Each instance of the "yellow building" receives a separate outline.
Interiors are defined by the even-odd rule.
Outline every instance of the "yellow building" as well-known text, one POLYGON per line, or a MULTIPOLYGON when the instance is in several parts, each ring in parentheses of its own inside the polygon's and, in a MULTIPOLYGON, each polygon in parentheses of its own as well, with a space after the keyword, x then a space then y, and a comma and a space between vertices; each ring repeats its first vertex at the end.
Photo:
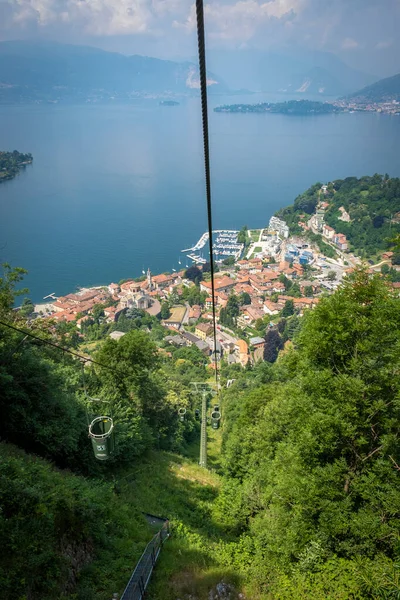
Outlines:
POLYGON ((213 333, 213 327, 209 324, 205 323, 201 323, 197 325, 196 326, 195 331, 195 335, 201 339, 204 340, 213 333))

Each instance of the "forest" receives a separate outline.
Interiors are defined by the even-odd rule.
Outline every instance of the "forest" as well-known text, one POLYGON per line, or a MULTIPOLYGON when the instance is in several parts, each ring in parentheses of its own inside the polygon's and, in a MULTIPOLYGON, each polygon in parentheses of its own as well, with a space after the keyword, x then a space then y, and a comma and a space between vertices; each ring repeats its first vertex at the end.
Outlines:
POLYGON ((397 598, 400 586, 399 557, 400 511, 400 302, 387 277, 360 269, 349 275, 333 295, 323 298, 315 309, 294 320, 292 335, 284 335, 287 322, 281 327, 282 337, 273 360, 248 366, 221 364, 222 431, 210 435, 209 471, 197 466, 199 424, 195 416, 196 403, 189 382, 213 380, 202 354, 194 348, 174 348, 165 344, 155 322, 141 326, 139 313, 136 324, 118 341, 107 339, 92 356, 98 364, 87 363, 2 325, 8 324, 70 349, 74 340, 67 332, 50 326, 43 320, 28 321, 22 312, 12 310, 25 272, 5 264, 0 282, 0 530, 3 542, 0 557, 0 597, 37 600, 109 600, 115 591, 120 594, 152 533, 141 512, 145 511, 170 518, 172 531, 153 576, 147 597, 154 600, 206 600, 222 581, 231 596, 217 596, 253 600, 397 598), (116 453, 105 465, 95 461, 87 434, 86 406, 88 396, 107 401, 111 405, 116 426, 116 453), (178 407, 187 407, 187 419, 178 419, 178 407))
POLYGON ((328 204, 324 214, 324 221, 338 233, 345 234, 350 244, 350 250, 363 258, 376 257, 393 246, 393 239, 400 231, 400 178, 390 178, 388 174, 382 175, 376 174, 372 176, 351 177, 341 180, 336 180, 329 183, 325 195, 321 191, 322 184, 318 182, 297 197, 292 205, 278 211, 277 216, 285 220, 289 226, 292 234, 304 233, 302 228, 298 225, 298 221, 307 221, 310 215, 314 213, 320 201, 328 204), (342 213, 341 208, 349 214, 350 220, 347 222, 341 219, 342 213))
POLYGON ((12 179, 20 172, 21 168, 24 168, 26 164, 32 163, 33 159, 32 154, 28 153, 24 154, 15 150, 11 152, 0 151, 0 183, 4 181, 12 179))

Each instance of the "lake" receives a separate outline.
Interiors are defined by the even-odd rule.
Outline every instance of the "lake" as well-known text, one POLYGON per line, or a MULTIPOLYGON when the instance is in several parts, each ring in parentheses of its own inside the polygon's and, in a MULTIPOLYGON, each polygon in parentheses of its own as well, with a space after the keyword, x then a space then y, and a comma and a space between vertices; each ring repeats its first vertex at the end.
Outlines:
MULTIPOLYGON (((26 106, 0 107, 0 149, 32 152, 35 160, 17 178, 0 186, 0 260, 28 269, 27 285, 35 302, 51 292, 61 295, 75 290, 77 286, 105 284, 125 278, 139 276, 148 266, 155 273, 177 269, 181 249, 193 245, 206 229, 206 216, 201 125, 199 99, 191 98, 174 107, 160 106, 157 101, 143 101, 131 106, 26 106)), ((292 202, 296 196, 317 181, 325 182, 337 178, 387 172, 393 176, 400 176, 400 117, 372 114, 345 114, 298 117, 266 114, 219 114, 210 112, 213 208, 214 228, 263 227, 277 209, 292 202)), ((247 99, 211 97, 209 105, 261 100, 250 95, 247 99)))

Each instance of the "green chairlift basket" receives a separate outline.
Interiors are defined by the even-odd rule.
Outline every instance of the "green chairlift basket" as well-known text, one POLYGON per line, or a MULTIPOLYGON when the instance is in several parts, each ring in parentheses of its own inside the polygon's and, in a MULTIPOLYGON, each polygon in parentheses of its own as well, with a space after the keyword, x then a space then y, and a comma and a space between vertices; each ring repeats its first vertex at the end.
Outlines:
POLYGON ((218 429, 220 425, 221 413, 218 411, 213 411, 211 415, 211 424, 213 429, 218 429))
POLYGON ((92 420, 89 426, 89 436, 91 439, 95 457, 99 460, 108 460, 114 451, 114 428, 113 419, 109 416, 98 416, 92 420))
POLYGON ((185 421, 186 409, 187 408, 181 407, 178 411, 178 415, 181 422, 185 421))

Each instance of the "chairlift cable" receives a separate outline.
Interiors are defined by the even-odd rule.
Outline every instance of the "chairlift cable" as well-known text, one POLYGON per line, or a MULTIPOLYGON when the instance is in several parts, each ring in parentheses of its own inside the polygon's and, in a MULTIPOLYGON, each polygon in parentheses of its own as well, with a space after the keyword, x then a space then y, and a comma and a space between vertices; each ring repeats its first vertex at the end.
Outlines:
POLYGON ((204 11, 203 0, 196 0, 197 29, 200 83, 203 136, 205 171, 208 230, 211 280, 212 304, 214 351, 215 379, 216 381, 217 395, 219 390, 219 379, 217 355, 217 337, 216 318, 215 295, 214 270, 214 258, 212 233, 213 229, 212 224, 211 180, 210 173, 210 162, 209 139, 207 89, 206 66, 205 39, 204 16, 204 11))
POLYGON ((37 340, 38 341, 60 350, 66 353, 68 353, 76 357, 85 362, 90 362, 99 366, 103 368, 115 371, 114 368, 87 357, 84 356, 60 345, 35 335, 25 330, 12 325, 3 321, 0 321, 0 325, 2 325, 27 336, 37 340))

